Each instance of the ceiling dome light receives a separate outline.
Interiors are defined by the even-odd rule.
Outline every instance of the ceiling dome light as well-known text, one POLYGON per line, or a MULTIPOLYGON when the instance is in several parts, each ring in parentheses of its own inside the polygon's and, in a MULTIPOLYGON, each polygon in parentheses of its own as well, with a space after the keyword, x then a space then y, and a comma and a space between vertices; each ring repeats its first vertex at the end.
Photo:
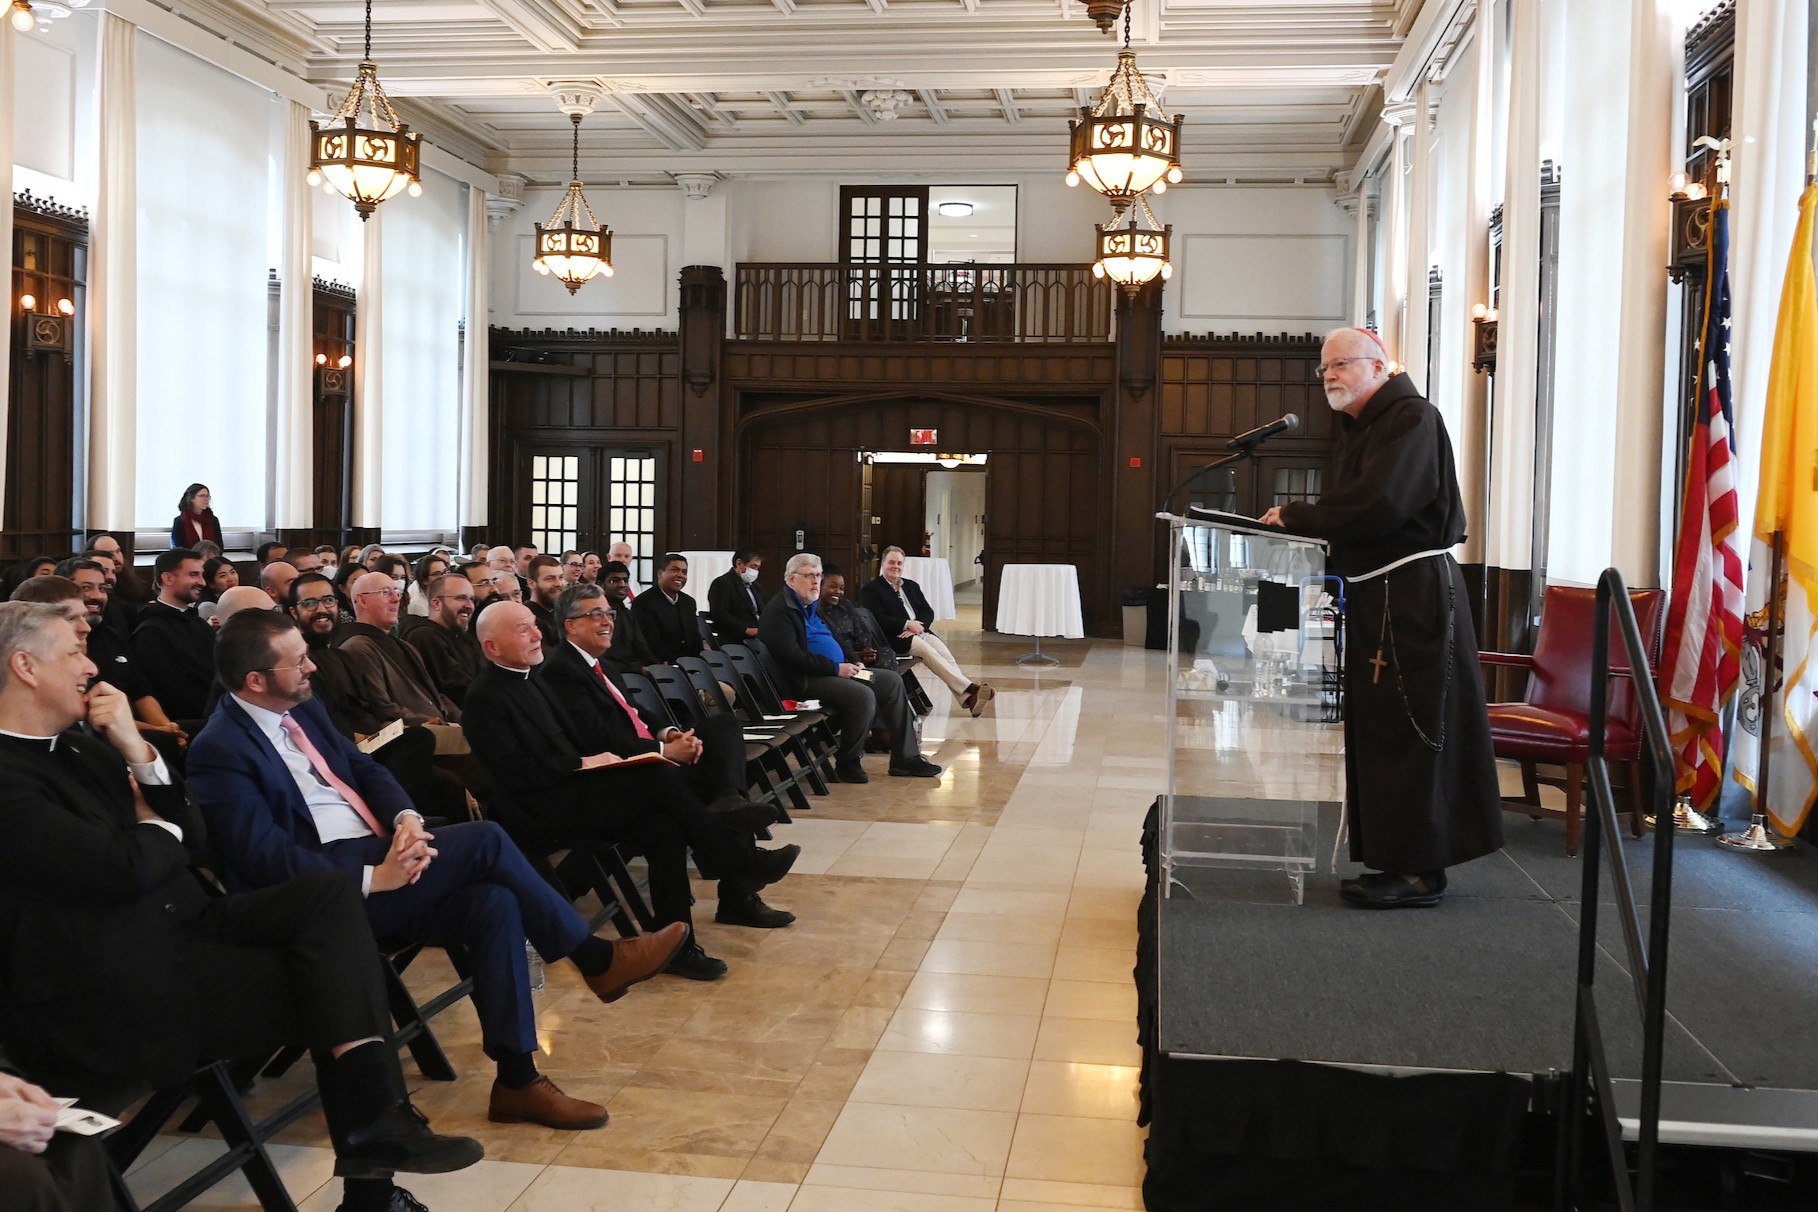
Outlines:
POLYGON ((959 218, 968 217, 973 214, 975 208, 972 203, 960 201, 945 201, 937 204, 937 211, 942 217, 951 218, 959 218))
POLYGON ((611 231, 598 221, 584 196, 578 170, 578 140, 582 114, 570 113, 573 130, 572 175, 567 189, 547 224, 535 224, 533 267, 540 273, 554 276, 564 284, 571 295, 583 284, 597 275, 611 276, 613 272, 610 257, 611 231))
POLYGON ((1136 65, 1135 54, 1130 45, 1130 7, 1124 8, 1124 46, 1119 52, 1117 66, 1095 107, 1081 109, 1080 117, 1070 122, 1069 170, 1065 179, 1071 187, 1083 181, 1106 196, 1119 216, 1139 196, 1151 189, 1158 193, 1182 179, 1179 157, 1180 134, 1185 115, 1167 118, 1159 100, 1136 65))
POLYGON ((324 182, 326 189, 352 200, 362 220, 366 220, 379 204, 408 189, 414 197, 420 195, 420 134, 411 131, 396 113, 377 78, 377 65, 372 59, 372 0, 366 0, 364 53, 355 82, 333 118, 325 125, 311 121, 311 157, 308 181, 312 185, 324 182), (363 110, 368 124, 361 125, 363 110))

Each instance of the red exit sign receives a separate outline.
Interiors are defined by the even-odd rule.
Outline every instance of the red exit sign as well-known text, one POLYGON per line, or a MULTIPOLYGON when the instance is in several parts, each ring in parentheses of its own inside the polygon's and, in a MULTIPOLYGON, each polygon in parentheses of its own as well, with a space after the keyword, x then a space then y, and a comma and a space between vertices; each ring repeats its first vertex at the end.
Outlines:
POLYGON ((928 429, 911 429, 909 440, 911 446, 934 446, 938 444, 938 430, 930 428, 928 429))

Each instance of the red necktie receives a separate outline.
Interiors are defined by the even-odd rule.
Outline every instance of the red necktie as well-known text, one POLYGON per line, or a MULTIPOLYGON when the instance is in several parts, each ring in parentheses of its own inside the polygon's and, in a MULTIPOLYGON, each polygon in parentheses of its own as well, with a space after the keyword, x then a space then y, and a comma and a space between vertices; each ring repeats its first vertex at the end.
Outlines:
POLYGON ((280 718, 280 725, 290 738, 294 746, 307 758, 318 777, 329 787, 341 795, 377 837, 388 836, 391 831, 381 825, 358 792, 338 777, 298 723, 287 714, 280 718))
POLYGON ((640 739, 651 740, 655 739, 640 716, 627 701, 605 672, 602 666, 596 662, 593 666, 595 672, 618 704, 630 717, 640 739))

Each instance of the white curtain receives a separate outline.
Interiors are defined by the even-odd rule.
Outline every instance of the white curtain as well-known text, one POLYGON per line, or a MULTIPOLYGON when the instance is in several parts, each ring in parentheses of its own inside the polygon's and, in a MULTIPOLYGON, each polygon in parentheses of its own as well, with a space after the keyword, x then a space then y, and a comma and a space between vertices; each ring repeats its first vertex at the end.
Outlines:
POLYGON ((1485 562, 1504 569, 1531 568, 1535 409, 1537 388, 1539 301, 1542 26, 1541 0, 1508 0, 1510 36, 1508 116, 1495 412, 1490 446, 1492 495, 1487 528, 1485 562))
POLYGON ((1429 307, 1428 298, 1428 273, 1431 261, 1432 165, 1432 104, 1431 85, 1423 82, 1417 93, 1411 125, 1412 139, 1406 277, 1406 310, 1400 356, 1416 387, 1424 393, 1431 390, 1428 360, 1429 307))
POLYGON ((1409 192, 1407 176, 1407 112, 1412 106, 1404 106, 1393 125, 1388 175, 1383 187, 1384 213, 1380 239, 1384 249, 1385 269, 1380 333, 1392 356, 1405 358, 1403 319, 1407 303, 1407 231, 1409 192))
POLYGON ((313 292, 311 262, 313 192, 305 181, 309 154, 309 112, 306 106, 290 101, 285 106, 282 158, 277 166, 279 213, 278 275, 280 286, 276 379, 275 471, 273 526, 279 528, 309 528, 315 525, 312 477, 313 453, 313 292))
MULTIPOLYGON (((4 250, 8 268, 5 283, 9 313, 6 324, 0 326, 0 367, 10 367, 12 323, 10 309, 13 305, 12 255, 13 233, 12 182, 13 177, 14 67, 13 41, 16 35, 10 21, 0 20, 0 81, 7 82, 0 90, 0 166, 4 171, 6 194, 0 201, 0 250, 4 250)), ((11 375, 9 371, 0 375, 0 501, 4 501, 11 375)))
POLYGON ((383 227, 388 210, 383 205, 364 220, 361 263, 355 313, 354 414, 352 463, 351 524, 356 527, 380 527, 383 504, 381 500, 384 366, 384 258, 383 227))
POLYGON ((1362 328, 1367 322, 1371 296, 1371 265, 1370 214, 1372 206, 1368 178, 1363 178, 1356 182, 1353 239, 1352 297, 1350 324, 1362 328))
POLYGON ((1732 181, 1732 394, 1739 467, 1737 480, 1743 526, 1751 525, 1759 479, 1762 415, 1781 290, 1803 182, 1808 34, 1807 0, 1750 0, 1738 7, 1732 181))
POLYGON ((382 377, 380 521, 386 531, 453 530, 460 515, 460 454, 463 424, 459 331, 467 274, 464 247, 468 239, 469 210, 461 183, 426 169, 421 197, 404 196, 384 204, 382 377))
POLYGON ((207 483, 223 527, 262 530, 269 526, 268 495, 271 224, 273 100, 269 92, 153 37, 141 36, 138 49, 138 339, 137 522, 144 529, 167 527, 186 483, 207 483), (205 166, 206 196, 198 194, 197 166, 205 166))
POLYGON ((481 526, 487 523, 489 454, 489 226, 486 191, 470 185, 467 192, 467 261, 465 338, 461 376, 463 427, 460 524, 464 526, 481 526))
MULTIPOLYGON (((137 194, 138 34, 137 27, 106 11, 99 14, 96 112, 99 120, 96 208, 91 234, 89 277, 90 400, 88 423, 88 526, 93 529, 133 531, 138 519, 135 491, 138 359, 137 352, 137 194)), ((175 356, 166 370, 173 377, 196 360, 189 356, 175 356)), ((164 520, 173 515, 184 484, 175 485, 164 520)), ((185 341, 176 352, 181 354, 191 342, 185 341)))

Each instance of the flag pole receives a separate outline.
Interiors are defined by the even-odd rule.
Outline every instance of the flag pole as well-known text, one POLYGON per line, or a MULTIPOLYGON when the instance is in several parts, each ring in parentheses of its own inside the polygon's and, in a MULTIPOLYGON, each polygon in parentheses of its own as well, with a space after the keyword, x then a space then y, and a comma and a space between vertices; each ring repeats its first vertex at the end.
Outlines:
POLYGON ((1769 621, 1765 647, 1760 714, 1759 769, 1757 775, 1751 824, 1743 832, 1718 836, 1717 845, 1730 852, 1745 854, 1774 854, 1790 851, 1796 843, 1767 827, 1764 805, 1769 793, 1775 711, 1775 691, 1780 663, 1782 634, 1784 621, 1782 587, 1784 552, 1784 532, 1777 530, 1773 534, 1769 597, 1769 621))

